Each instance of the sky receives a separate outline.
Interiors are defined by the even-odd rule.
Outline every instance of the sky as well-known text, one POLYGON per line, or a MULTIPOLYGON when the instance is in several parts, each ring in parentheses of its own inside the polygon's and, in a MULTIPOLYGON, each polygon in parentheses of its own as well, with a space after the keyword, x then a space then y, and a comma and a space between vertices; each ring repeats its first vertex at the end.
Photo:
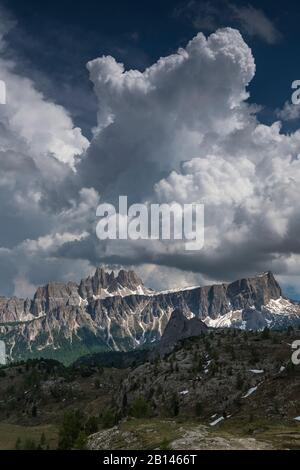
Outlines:
POLYGON ((0 110, 0 295, 32 296, 37 286, 52 280, 60 281, 79 280, 101 264, 110 268, 134 268, 150 287, 158 289, 233 280, 271 269, 282 284, 285 294, 300 299, 299 187, 300 177, 300 107, 291 104, 292 82, 300 78, 298 55, 300 8, 295 1, 139 1, 35 1, 1 0, 0 5, 0 78, 7 87, 7 102, 0 110), (99 202, 115 202, 119 194, 127 194, 130 202, 166 203, 198 201, 205 205, 205 249, 191 255, 184 251, 182 244, 142 241, 99 241, 95 235, 96 211, 99 202))

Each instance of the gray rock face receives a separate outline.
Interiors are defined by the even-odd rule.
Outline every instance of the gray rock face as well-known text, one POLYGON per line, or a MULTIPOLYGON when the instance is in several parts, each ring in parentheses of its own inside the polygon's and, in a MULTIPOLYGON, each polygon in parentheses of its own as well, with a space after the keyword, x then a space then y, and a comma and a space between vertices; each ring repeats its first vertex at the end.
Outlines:
POLYGON ((121 271, 117 274, 105 272, 102 268, 98 268, 94 275, 82 280, 78 285, 74 283, 50 283, 43 287, 38 288, 34 298, 30 300, 0 298, 0 338, 6 342, 6 349, 11 357, 17 359, 34 355, 64 358, 66 351, 74 359, 82 354, 104 349, 119 350, 130 350, 160 340, 173 311, 179 309, 186 318, 195 317, 188 328, 198 328, 198 319, 211 327, 230 327, 248 329, 261 329, 266 326, 273 328, 285 328, 290 325, 297 327, 300 323, 300 305, 283 298, 280 287, 271 272, 251 278, 243 279, 232 283, 184 289, 157 293, 146 288, 133 271, 121 271))
POLYGON ((105 297, 111 294, 121 294, 121 295, 133 293, 136 289, 144 287, 141 279, 132 271, 128 271, 121 270, 116 277, 113 272, 109 273, 105 272, 103 268, 98 268, 93 276, 81 281, 78 291, 80 296, 86 299, 90 299, 94 297, 105 297))
POLYGON ((172 351, 176 343, 181 340, 191 337, 198 336, 207 332, 208 328, 199 318, 195 318, 189 319, 184 315, 180 309, 175 309, 171 315, 170 319, 165 329, 157 349, 161 357, 172 351))
POLYGON ((11 322, 15 322, 24 320, 32 318, 31 312, 30 308, 31 304, 30 300, 19 299, 15 297, 11 298, 0 297, 0 323, 11 322))
POLYGON ((36 292, 30 309, 32 314, 37 317, 59 307, 64 307, 72 305, 78 305, 79 301, 78 286, 74 283, 62 284, 64 283, 50 283, 45 286, 38 288, 36 292))
POLYGON ((236 281, 228 285, 227 291, 227 295, 230 299, 232 307, 236 310, 250 306, 254 306, 259 309, 262 305, 266 305, 271 299, 277 299, 283 295, 279 285, 270 271, 254 278, 244 279, 236 281))

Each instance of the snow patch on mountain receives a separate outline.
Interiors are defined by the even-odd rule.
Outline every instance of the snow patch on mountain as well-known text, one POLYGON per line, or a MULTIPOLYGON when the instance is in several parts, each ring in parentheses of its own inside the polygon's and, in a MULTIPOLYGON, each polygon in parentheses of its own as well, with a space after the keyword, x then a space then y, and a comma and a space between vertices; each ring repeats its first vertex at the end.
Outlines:
POLYGON ((290 301, 291 300, 281 297, 277 298, 279 299, 271 299, 266 305, 262 307, 262 310, 272 314, 285 315, 295 314, 299 314, 300 316, 300 306, 298 303, 290 301))
POLYGON ((214 421, 210 423, 210 426, 214 426, 218 424, 219 423, 224 420, 224 419, 223 415, 222 417, 220 417, 214 421))
POLYGON ((212 318, 208 316, 207 317, 203 319, 203 321, 208 327, 217 328, 231 328, 235 323, 240 322, 240 326, 241 330, 243 328, 242 311, 243 310, 238 310, 232 311, 232 310, 227 313, 223 315, 221 315, 216 318, 212 318))
POLYGON ((255 387, 251 387, 247 392, 242 398, 247 398, 253 394, 255 391, 256 393, 256 391, 258 387, 256 385, 255 387))
POLYGON ((101 289, 101 290, 100 294, 92 296, 93 300, 101 300, 106 298, 119 296, 121 297, 125 297, 133 295, 145 296, 149 296, 154 295, 154 291, 142 285, 138 285, 134 290, 127 287, 126 287, 119 285, 116 289, 112 291, 106 288, 101 289))

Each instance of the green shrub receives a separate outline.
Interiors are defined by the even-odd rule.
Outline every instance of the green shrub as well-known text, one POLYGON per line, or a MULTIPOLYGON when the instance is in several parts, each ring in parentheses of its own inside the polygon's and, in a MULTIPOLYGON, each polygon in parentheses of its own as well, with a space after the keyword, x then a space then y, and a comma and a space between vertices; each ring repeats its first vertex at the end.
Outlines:
POLYGON ((173 393, 173 394, 170 401, 169 405, 169 409, 171 417, 175 417, 178 416, 179 412, 179 402, 178 397, 176 393, 173 393))
POLYGON ((236 382, 236 387, 238 390, 242 390, 244 385, 244 380, 240 373, 237 375, 236 382))
POLYGON ((150 412, 148 403, 143 396, 139 396, 133 403, 130 409, 129 414, 134 417, 137 418, 144 418, 149 416, 150 412))
POLYGON ((85 425, 85 431, 87 435, 94 434, 94 433, 98 432, 99 427, 98 424, 98 418, 94 416, 90 416, 92 417, 89 417, 85 425))
POLYGON ((118 420, 117 414, 112 409, 108 409, 101 417, 101 422, 102 426, 104 429, 113 427, 114 426, 117 424, 118 420))
POLYGON ((261 338, 264 339, 269 339, 270 337, 270 332, 269 328, 265 327, 262 333, 261 338))
POLYGON ((61 450, 68 450, 73 449, 76 441, 78 437, 84 426, 83 421, 83 416, 79 410, 69 410, 65 412, 62 423, 59 430, 59 439, 58 448, 61 450))
POLYGON ((74 449, 78 450, 82 450, 86 449, 87 439, 87 437, 84 431, 80 431, 80 432, 74 444, 74 449))
POLYGON ((203 411, 203 404, 201 402, 197 402, 195 406, 195 415, 198 417, 202 415, 203 411))

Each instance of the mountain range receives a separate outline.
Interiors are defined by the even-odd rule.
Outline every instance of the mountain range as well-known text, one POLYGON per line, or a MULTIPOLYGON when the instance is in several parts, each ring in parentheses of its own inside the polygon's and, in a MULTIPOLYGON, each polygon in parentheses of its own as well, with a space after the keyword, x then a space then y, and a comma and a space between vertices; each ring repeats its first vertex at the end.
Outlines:
POLYGON ((233 282, 201 287, 197 286, 158 292, 148 289, 134 271, 121 270, 117 275, 109 273, 99 266, 92 276, 82 280, 79 284, 73 282, 65 283, 52 282, 37 289, 33 299, 25 299, 0 297, 0 340, 5 342, 7 355, 12 361, 36 357, 56 358, 68 363, 85 354, 103 351, 128 351, 143 347, 150 347, 160 340, 174 310, 179 309, 187 319, 198 319, 202 322, 188 325, 190 329, 199 328, 200 323, 212 328, 236 328, 246 330, 262 330, 266 327, 279 330, 291 327, 298 328, 300 324, 300 304, 283 296, 281 288, 271 272, 265 273, 233 282))

